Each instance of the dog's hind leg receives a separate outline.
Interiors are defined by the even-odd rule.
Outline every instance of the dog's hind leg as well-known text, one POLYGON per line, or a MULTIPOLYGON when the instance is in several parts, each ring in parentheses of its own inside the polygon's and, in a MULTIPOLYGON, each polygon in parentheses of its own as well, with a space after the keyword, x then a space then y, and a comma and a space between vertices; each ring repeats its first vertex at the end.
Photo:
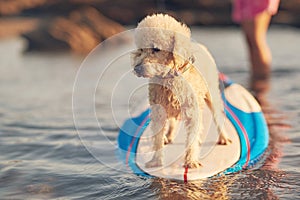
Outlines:
POLYGON ((224 129, 225 115, 222 110, 221 108, 215 108, 213 104, 210 96, 209 93, 207 93, 206 98, 206 103, 211 111, 212 113, 213 118, 215 125, 216 123, 217 129, 218 131, 220 135, 219 134, 218 144, 222 145, 226 145, 231 143, 232 142, 228 137, 226 132, 224 129))
POLYGON ((178 123, 177 119, 174 117, 172 117, 168 119, 168 130, 166 136, 165 134, 165 138, 164 143, 167 144, 171 143, 173 142, 176 131, 177 131, 178 123))
POLYGON ((162 166, 163 162, 163 152, 164 140, 165 134, 167 130, 166 116, 164 115, 163 108, 162 110, 160 106, 154 106, 152 107, 151 120, 151 124, 150 122, 152 134, 154 135, 153 139, 153 145, 152 149, 154 152, 154 154, 151 160, 145 164, 146 169, 147 168, 156 167, 162 166))

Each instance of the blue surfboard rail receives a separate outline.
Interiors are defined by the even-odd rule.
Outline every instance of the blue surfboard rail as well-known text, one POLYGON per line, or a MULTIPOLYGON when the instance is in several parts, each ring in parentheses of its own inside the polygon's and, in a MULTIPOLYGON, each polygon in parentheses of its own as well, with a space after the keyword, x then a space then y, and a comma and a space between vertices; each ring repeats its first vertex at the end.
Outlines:
MULTIPOLYGON (((266 121, 262 112, 245 112, 232 105, 226 98, 223 91, 222 93, 223 101, 224 101, 226 117, 230 120, 237 132, 240 140, 240 145, 241 152, 239 160, 234 165, 219 174, 228 174, 252 167, 261 159, 268 146, 269 138, 269 133, 266 121)), ((150 175, 140 169, 135 162, 135 158, 139 140, 144 131, 150 123, 150 114, 151 110, 147 109, 138 116, 133 118, 127 119, 124 123, 119 132, 118 141, 119 155, 120 159, 127 165, 128 165, 135 174, 150 177, 150 175)), ((220 74, 220 80, 225 87, 229 87, 233 82, 228 77, 223 74, 220 74)))

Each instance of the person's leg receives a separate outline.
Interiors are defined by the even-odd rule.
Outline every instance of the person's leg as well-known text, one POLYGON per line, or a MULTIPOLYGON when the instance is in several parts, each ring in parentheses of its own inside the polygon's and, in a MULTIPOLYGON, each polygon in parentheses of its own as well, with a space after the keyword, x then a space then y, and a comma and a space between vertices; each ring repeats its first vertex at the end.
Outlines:
POLYGON ((255 17, 253 20, 245 21, 241 24, 245 35, 249 50, 249 57, 251 64, 251 78, 250 80, 251 88, 258 101, 262 104, 265 104, 265 97, 268 93, 269 89, 269 82, 271 63, 271 53, 266 40, 267 31, 270 23, 271 15, 267 12, 263 12, 255 17))
POLYGON ((249 54, 251 65, 252 79, 268 79, 270 74, 271 60, 271 53, 266 40, 266 36, 269 25, 271 19, 271 15, 267 12, 264 12, 257 15, 253 20, 249 20, 241 22, 242 29, 245 35, 249 50, 249 54))

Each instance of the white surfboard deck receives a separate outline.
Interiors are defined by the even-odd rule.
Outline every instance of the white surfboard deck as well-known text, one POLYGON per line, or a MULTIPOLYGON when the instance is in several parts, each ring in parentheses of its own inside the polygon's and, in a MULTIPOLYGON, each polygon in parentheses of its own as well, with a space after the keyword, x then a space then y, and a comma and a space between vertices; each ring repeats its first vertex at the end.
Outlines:
POLYGON ((207 106, 204 111, 204 133, 201 137, 203 142, 200 147, 199 158, 202 165, 200 168, 187 170, 183 167, 184 161, 184 157, 186 142, 186 132, 183 123, 180 124, 180 127, 175 136, 173 143, 165 145, 161 151, 163 151, 163 166, 154 168, 146 168, 144 164, 152 159, 153 153, 152 149, 153 139, 149 125, 141 137, 137 148, 136 163, 141 170, 153 176, 178 180, 197 180, 213 176, 225 170, 235 164, 239 160, 240 154, 240 142, 238 134, 233 126, 227 118, 225 120, 225 128, 232 143, 228 145, 217 145, 218 133, 215 125, 213 122, 211 112, 207 106))

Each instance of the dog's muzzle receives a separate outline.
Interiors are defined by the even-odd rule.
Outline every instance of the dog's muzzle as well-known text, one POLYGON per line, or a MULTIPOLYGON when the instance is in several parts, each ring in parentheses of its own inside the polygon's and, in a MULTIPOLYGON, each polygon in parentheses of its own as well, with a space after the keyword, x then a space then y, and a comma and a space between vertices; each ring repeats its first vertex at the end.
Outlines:
POLYGON ((134 71, 136 75, 140 77, 143 76, 144 72, 144 69, 142 65, 137 65, 134 67, 134 71))

